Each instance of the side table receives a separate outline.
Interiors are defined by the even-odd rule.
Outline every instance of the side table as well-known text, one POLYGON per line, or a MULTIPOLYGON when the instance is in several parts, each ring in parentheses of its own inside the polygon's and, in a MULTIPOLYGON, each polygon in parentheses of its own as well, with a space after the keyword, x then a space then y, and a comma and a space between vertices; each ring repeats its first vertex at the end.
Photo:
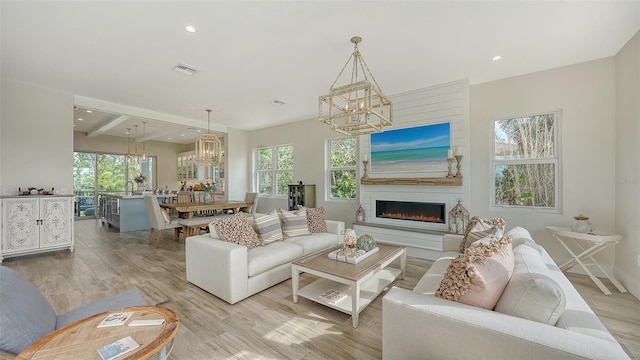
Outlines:
POLYGON ((91 359, 102 360, 96 349, 130 335, 140 345, 136 349, 121 356, 117 360, 148 359, 155 355, 160 360, 165 360, 171 351, 173 344, 173 340, 179 325, 178 316, 172 311, 165 308, 150 306, 136 306, 109 311, 82 319, 61 328, 45 336, 31 345, 18 355, 15 359, 91 359), (96 326, 110 313, 120 312, 133 311, 134 315, 125 325, 99 328, 96 326), (130 321, 144 319, 165 319, 163 325, 128 327, 130 321))
POLYGON ((615 234, 606 234, 584 233, 573 232, 570 228, 564 227, 546 226, 546 228, 572 256, 572 258, 559 266, 562 271, 566 271, 577 264, 581 266, 591 279, 600 289, 606 295, 612 294, 608 289, 588 268, 588 266, 597 266, 600 270, 614 285, 619 291, 623 293, 627 291, 613 276, 608 274, 593 257, 595 254, 608 247, 617 244, 623 236, 615 234), (570 248, 567 243, 571 238, 582 252, 576 253, 570 248), (586 247, 578 240, 589 242, 590 246, 586 247))

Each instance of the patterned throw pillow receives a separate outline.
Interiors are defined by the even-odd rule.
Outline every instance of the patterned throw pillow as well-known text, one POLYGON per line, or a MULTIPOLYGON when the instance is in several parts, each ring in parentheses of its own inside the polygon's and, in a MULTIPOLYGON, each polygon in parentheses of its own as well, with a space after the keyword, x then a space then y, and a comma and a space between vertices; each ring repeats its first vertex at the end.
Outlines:
POLYGON ((327 232, 326 223, 326 219, 325 210, 322 206, 317 208, 306 208, 307 218, 308 224, 308 228, 311 233, 320 233, 327 232))
POLYGON ((494 240, 487 244, 468 248, 451 262, 435 294, 437 297, 488 309, 492 311, 498 302, 514 271, 514 255, 510 237, 504 237, 498 240, 494 240))
POLYGON ((216 220, 214 223, 214 227, 218 235, 221 240, 244 246, 250 249, 261 246, 262 242, 258 237, 251 224, 243 213, 238 213, 229 218, 216 220))
POLYGON ((294 212, 290 212, 280 209, 280 221, 281 219, 283 233, 285 238, 299 236, 307 235, 311 234, 308 229, 307 216, 306 208, 302 208, 294 212))
POLYGON ((481 218, 478 216, 474 216, 469 221, 460 245, 460 254, 474 242, 490 235, 495 239, 499 239, 503 236, 505 229, 505 222, 502 218, 486 219, 481 218))
POLYGON ((283 240, 283 235, 279 216, 277 212, 273 212, 265 215, 259 216, 254 216, 254 229, 258 235, 258 237, 262 240, 262 244, 265 245, 269 244, 278 240, 283 240))

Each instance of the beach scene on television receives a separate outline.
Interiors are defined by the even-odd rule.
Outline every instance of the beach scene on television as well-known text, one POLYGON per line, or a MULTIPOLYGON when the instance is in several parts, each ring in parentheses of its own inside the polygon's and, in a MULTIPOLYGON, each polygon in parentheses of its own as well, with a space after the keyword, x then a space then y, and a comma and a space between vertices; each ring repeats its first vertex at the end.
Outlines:
POLYGON ((379 133, 370 134, 371 156, 371 173, 431 172, 448 171, 447 156, 450 146, 450 123, 443 123, 402 129, 390 130, 379 133))

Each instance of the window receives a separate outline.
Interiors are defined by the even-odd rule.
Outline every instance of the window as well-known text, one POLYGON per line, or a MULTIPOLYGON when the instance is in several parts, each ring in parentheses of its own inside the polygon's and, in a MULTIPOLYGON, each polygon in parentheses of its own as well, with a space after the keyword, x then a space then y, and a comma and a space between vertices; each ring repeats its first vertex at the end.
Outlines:
POLYGON ((256 178, 257 190, 260 195, 271 196, 271 195, 280 196, 286 196, 288 193, 288 185, 293 183, 293 145, 283 145, 274 147, 260 148, 256 150, 256 178))
POLYGON ((328 193, 330 199, 355 199, 356 195, 356 167, 357 145, 355 136, 346 138, 332 139, 328 140, 328 173, 329 179, 328 183, 329 189, 328 193))
POLYGON ((506 206, 545 210, 550 210, 556 212, 560 210, 559 199, 559 176, 559 112, 555 112, 496 120, 494 124, 494 141, 492 162, 494 178, 494 186, 493 207, 499 207, 506 206))

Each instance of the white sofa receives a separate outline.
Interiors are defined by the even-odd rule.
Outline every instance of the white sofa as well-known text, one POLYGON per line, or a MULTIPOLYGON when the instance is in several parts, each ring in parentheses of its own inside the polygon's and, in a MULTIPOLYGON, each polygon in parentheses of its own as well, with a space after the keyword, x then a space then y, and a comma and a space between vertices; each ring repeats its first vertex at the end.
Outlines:
POLYGON ((313 233, 309 235, 293 237, 249 250, 244 246, 220 240, 214 230, 207 234, 188 237, 186 241, 186 276, 188 281, 231 304, 235 303, 272 286, 291 278, 291 262, 303 256, 335 246, 342 243, 341 233, 344 228, 344 222, 326 220, 327 233, 313 233))
MULTIPOLYGON (((517 246, 529 246, 537 249, 552 278, 564 292, 566 305, 555 326, 439 298, 434 296, 451 260, 459 254, 459 247, 462 237, 455 235, 445 235, 443 241, 443 252, 415 287, 413 291, 394 287, 384 296, 382 307, 383 339, 383 359, 628 359, 629 357, 586 303, 543 248, 534 243, 526 229, 515 228, 504 234, 513 237, 514 254, 517 246)), ((519 260, 516 256, 516 267, 519 260)))

